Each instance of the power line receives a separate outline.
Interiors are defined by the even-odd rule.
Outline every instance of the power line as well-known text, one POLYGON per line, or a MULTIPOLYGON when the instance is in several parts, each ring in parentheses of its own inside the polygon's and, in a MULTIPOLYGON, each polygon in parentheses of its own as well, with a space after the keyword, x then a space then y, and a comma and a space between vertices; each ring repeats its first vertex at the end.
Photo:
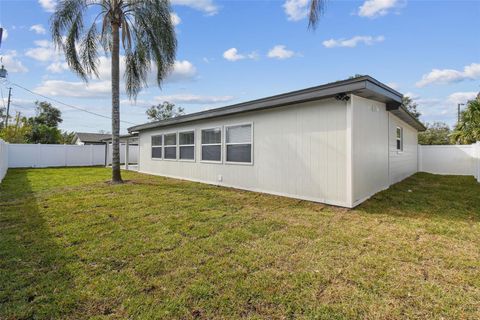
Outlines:
MULTIPOLYGON (((51 98, 47 96, 37 93, 29 89, 15 83, 8 81, 11 85, 13 85, 30 93, 41 97, 62 105, 84 112, 97 116, 111 120, 112 118, 108 116, 101 114, 82 108, 72 105, 65 103, 54 98, 51 98)), ((120 122, 126 123, 132 125, 136 125, 138 124, 134 123, 128 121, 120 120, 120 122)))

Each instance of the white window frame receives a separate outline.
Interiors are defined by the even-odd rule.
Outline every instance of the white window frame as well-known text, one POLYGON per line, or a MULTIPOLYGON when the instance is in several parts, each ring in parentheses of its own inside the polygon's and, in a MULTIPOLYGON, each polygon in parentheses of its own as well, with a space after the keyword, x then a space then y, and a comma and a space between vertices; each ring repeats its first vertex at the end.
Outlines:
POLYGON ((195 129, 188 129, 190 130, 185 130, 179 131, 177 136, 178 142, 177 140, 178 148, 178 160, 184 162, 195 162, 196 160, 196 140, 197 136, 196 131, 195 129), (180 148, 182 147, 193 147, 194 151, 193 156, 194 154, 194 158, 192 159, 181 159, 180 156, 180 148), (180 142, 180 134, 183 133, 191 133, 189 132, 193 132, 194 136, 193 144, 185 145, 181 145, 180 142))
POLYGON ((225 132, 223 142, 224 140, 224 154, 225 164, 240 165, 253 165, 254 163, 254 126, 253 122, 244 122, 242 123, 238 123, 226 125, 224 126, 224 130, 225 132), (249 143, 227 143, 227 129, 231 127, 241 126, 244 125, 250 125, 251 129, 251 142, 249 143), (227 158, 227 146, 230 145, 245 145, 247 144, 251 144, 251 161, 249 162, 244 162, 228 161, 227 158))
POLYGON ((151 146, 150 151, 151 160, 158 161, 163 160, 163 134, 155 134, 150 136, 150 142, 151 146), (160 158, 154 158, 152 155, 152 149, 156 147, 162 149, 160 158), (162 141, 160 146, 153 146, 152 141, 153 137, 157 137, 155 136, 160 136, 162 141))
POLYGON ((163 141, 162 139, 163 147, 163 160, 168 161, 177 161, 178 159, 178 136, 177 132, 167 132, 163 134, 163 141), (165 136, 168 135, 172 135, 175 134, 176 138, 176 144, 174 145, 168 145, 168 147, 174 147, 176 148, 175 159, 170 159, 165 158, 165 147, 167 147, 167 145, 165 143, 165 136))
POLYGON ((200 162, 207 163, 222 164, 224 159, 223 154, 224 144, 223 146, 224 136, 224 130, 223 126, 215 126, 211 127, 205 127, 200 129, 200 135, 199 133, 200 143, 200 162), (203 144, 202 141, 202 131, 207 130, 213 130, 215 129, 220 129, 221 136, 220 143, 208 144, 203 144), (220 161, 207 160, 203 160, 203 146, 214 146, 216 145, 220 145, 221 150, 220 151, 220 161))
POLYGON ((402 153, 404 150, 404 136, 403 127, 397 126, 395 132, 395 136, 396 150, 398 153, 402 153), (398 142, 400 142, 400 150, 398 147, 398 142), (400 131, 400 137, 398 137, 398 131, 400 131))

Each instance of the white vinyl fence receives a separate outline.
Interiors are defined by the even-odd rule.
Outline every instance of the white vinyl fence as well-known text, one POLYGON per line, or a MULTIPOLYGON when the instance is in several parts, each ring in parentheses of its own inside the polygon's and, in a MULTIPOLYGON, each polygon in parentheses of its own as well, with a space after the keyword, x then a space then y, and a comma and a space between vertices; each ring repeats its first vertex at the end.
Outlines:
POLYGON ((8 144, 9 148, 8 163, 10 168, 16 168, 31 167, 35 168, 50 167, 81 166, 88 166, 105 165, 105 145, 82 145, 26 144, 8 144))
MULTIPOLYGON (((139 147, 138 145, 129 145, 129 150, 128 155, 130 164, 134 163, 134 164, 138 163, 139 147)), ((126 144, 121 142, 120 147, 120 163, 124 164, 125 163, 126 151, 126 144)), ((110 143, 107 147, 107 160, 106 164, 111 166, 112 160, 112 152, 113 154, 112 146, 110 143)))
POLYGON ((419 145, 418 156, 419 171, 437 174, 452 175, 473 175, 480 183, 480 141, 475 144, 469 145, 447 145, 443 146, 437 145, 433 146, 419 145))
POLYGON ((7 144, 2 140, 0 138, 0 182, 2 181, 6 174, 8 169, 8 144, 7 144))

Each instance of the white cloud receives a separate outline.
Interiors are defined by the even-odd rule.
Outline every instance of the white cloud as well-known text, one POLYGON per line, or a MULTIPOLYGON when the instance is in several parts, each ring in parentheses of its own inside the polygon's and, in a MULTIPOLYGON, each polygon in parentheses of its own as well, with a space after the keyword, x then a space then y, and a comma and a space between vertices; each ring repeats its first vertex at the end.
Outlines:
POLYGON ((323 41, 322 43, 326 48, 345 47, 351 48, 355 47, 359 44, 362 43, 366 45, 372 45, 376 43, 382 42, 386 39, 385 38, 384 36, 379 36, 375 37, 371 36, 354 36, 354 37, 347 39, 342 38, 340 39, 331 39, 323 41))
POLYGON ((181 18, 177 14, 173 12, 172 14, 171 12, 171 19, 172 23, 174 26, 178 26, 181 22, 181 18))
POLYGON ((159 102, 168 101, 173 103, 184 104, 213 104, 231 101, 233 98, 233 96, 204 96, 192 94, 175 94, 177 95, 156 96, 154 99, 159 102))
POLYGON ((223 53, 223 56, 226 60, 231 61, 236 61, 246 59, 254 59, 254 60, 258 59, 258 53, 256 52, 252 52, 248 54, 240 54, 236 48, 230 48, 223 53))
POLYGON ((25 55, 35 60, 42 62, 56 62, 62 58, 61 53, 55 49, 53 43, 47 40, 39 40, 34 42, 37 47, 28 49, 25 53, 25 55))
MULTIPOLYGON (((174 64, 173 69, 169 76, 167 77, 166 82, 174 82, 187 81, 191 80, 195 78, 197 74, 197 70, 196 68, 190 61, 186 60, 177 60, 174 64)), ((152 70, 155 74, 155 68, 152 68, 152 70)))
POLYGON ((307 16, 308 12, 308 6, 309 0, 286 0, 284 4, 283 5, 284 10, 287 16, 287 19, 291 21, 298 21, 303 19, 307 16))
POLYGON ((2 59, 2 63, 5 67, 9 73, 23 73, 28 72, 28 68, 23 65, 22 61, 19 60, 17 52, 14 50, 10 51, 8 51, 4 54, 2 59))
POLYGON ((46 34, 46 29, 42 26, 44 25, 38 24, 34 24, 36 25, 32 25, 29 29, 29 30, 34 32, 38 34, 46 34))
POLYGON ((456 123, 457 117, 457 107, 458 103, 465 103, 470 100, 475 98, 478 93, 473 91, 469 92, 455 92, 443 98, 424 98, 414 93, 405 93, 404 95, 412 98, 418 105, 418 109, 422 114, 421 119, 426 122, 433 123, 431 122, 442 121, 452 126, 456 123))
POLYGON ((49 96, 57 96, 79 98, 94 98, 105 97, 111 92, 111 88, 110 81, 101 81, 91 82, 87 84, 85 82, 81 81, 72 82, 59 80, 47 80, 42 82, 42 84, 33 91, 37 92, 37 93, 49 96))
POLYGON ((457 92, 449 95, 447 99, 447 102, 454 105, 458 105, 460 103, 466 103, 471 100, 475 99, 478 93, 479 92, 475 92, 471 91, 473 92, 457 92))
POLYGON ((235 48, 230 48, 223 53, 223 56, 226 60, 231 61, 235 61, 243 59, 245 59, 245 56, 241 54, 239 54, 237 49, 235 48))
POLYGON ((217 14, 219 9, 217 5, 211 0, 173 0, 171 1, 172 5, 180 5, 190 7, 197 10, 201 11, 209 15, 213 15, 217 14))
POLYGON ((267 56, 270 58, 283 59, 287 59, 292 57, 295 55, 294 51, 288 50, 285 45, 276 45, 269 51, 267 56))
POLYGON ((359 6, 358 15, 362 17, 374 18, 379 16, 383 16, 389 13, 389 11, 401 5, 401 1, 397 0, 366 0, 360 8, 359 6))
POLYGON ((458 82, 466 80, 473 80, 480 79, 480 63, 473 63, 469 65, 464 67, 463 71, 460 71, 452 69, 433 69, 430 73, 423 75, 421 80, 416 83, 416 87, 423 87, 427 85, 434 84, 446 84, 458 82))
MULTIPOLYGON (((98 71, 100 75, 98 79, 93 79, 87 83, 80 81, 46 80, 41 83, 34 91, 46 95, 79 98, 91 98, 108 97, 111 91, 110 68, 110 59, 104 56, 100 58, 98 71)), ((197 74, 195 66, 189 60, 175 61, 173 69, 169 76, 165 79, 165 83, 168 83, 192 80, 197 74)), ((68 65, 64 62, 54 62, 46 68, 52 73, 60 73, 64 71, 69 70, 68 65)), ((156 86, 156 69, 154 67, 147 76, 147 83, 151 86, 156 86)), ((122 63, 120 66, 120 71, 122 75, 126 66, 122 63)), ((120 85, 123 92, 124 89, 123 76, 120 85)), ((122 61, 125 58, 121 57, 122 61)))
POLYGON ((47 71, 51 72, 52 73, 61 73, 69 70, 69 67, 67 63, 65 62, 54 62, 47 66, 47 71))
POLYGON ((57 4, 57 0, 38 0, 39 3, 44 10, 48 12, 54 12, 55 8, 57 4))

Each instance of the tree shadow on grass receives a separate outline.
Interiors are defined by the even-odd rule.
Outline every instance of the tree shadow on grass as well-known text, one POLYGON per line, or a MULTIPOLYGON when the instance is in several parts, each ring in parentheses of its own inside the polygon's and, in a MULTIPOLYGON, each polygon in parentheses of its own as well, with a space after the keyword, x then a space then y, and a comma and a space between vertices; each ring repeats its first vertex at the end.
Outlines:
POLYGON ((0 319, 49 319, 65 317, 75 307, 76 297, 71 273, 67 269, 67 264, 71 259, 59 245, 55 243, 54 236, 49 232, 47 224, 39 210, 39 205, 28 178, 28 170, 11 170, 0 185, 0 319))
POLYGON ((480 221, 480 185, 472 176, 455 176, 437 175, 425 173, 418 173, 394 185, 388 189, 377 194, 367 201, 358 206, 356 210, 367 213, 376 214, 385 214, 398 216, 413 217, 427 216, 442 219, 459 220, 480 221))

